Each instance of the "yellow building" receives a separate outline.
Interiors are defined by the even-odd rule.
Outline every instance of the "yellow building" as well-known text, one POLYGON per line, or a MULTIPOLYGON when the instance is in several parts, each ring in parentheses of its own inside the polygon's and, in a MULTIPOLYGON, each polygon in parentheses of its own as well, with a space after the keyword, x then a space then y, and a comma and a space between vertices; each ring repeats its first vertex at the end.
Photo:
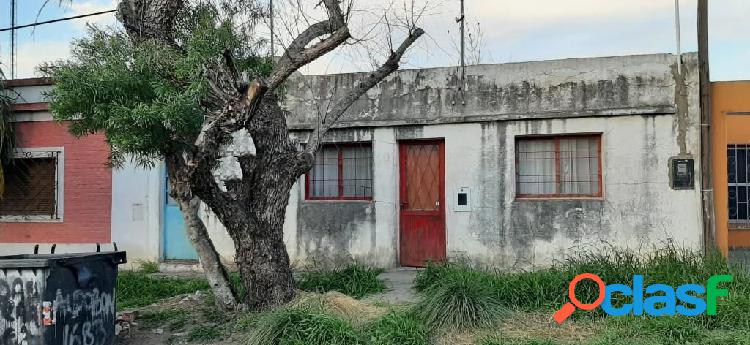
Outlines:
POLYGON ((719 248, 724 254, 736 254, 745 258, 750 257, 750 81, 712 82, 712 134, 713 176, 715 204, 716 241, 719 248))

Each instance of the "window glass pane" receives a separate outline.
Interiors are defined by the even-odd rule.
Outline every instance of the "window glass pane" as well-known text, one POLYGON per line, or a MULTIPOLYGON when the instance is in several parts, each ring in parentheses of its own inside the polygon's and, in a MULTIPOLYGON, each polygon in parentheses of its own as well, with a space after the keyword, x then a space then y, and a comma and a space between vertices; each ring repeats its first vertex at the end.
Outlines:
POLYGON ((743 221, 747 220, 748 218, 747 206, 747 202, 739 202, 737 208, 737 219, 743 221))
POLYGON ((565 138, 560 140, 560 194, 591 195, 599 194, 598 171, 598 138, 565 138))
POLYGON ((309 191, 311 196, 316 197, 338 197, 338 148, 334 147, 323 147, 317 155, 314 167, 311 170, 309 180, 309 191))
POLYGON ((343 197, 372 197, 372 161, 371 146, 350 146, 342 148, 343 154, 343 197))
POLYGON ((730 186, 728 190, 729 208, 729 219, 732 220, 737 220, 737 187, 731 186, 730 186))
POLYGON ((524 195, 537 195, 556 194, 555 161, 555 144, 553 139, 524 139, 517 142, 518 179, 517 183, 518 187, 518 193, 524 195))
POLYGON ((728 182, 731 183, 736 183, 736 151, 734 147, 735 146, 730 146, 727 153, 728 157, 728 182))
POLYGON ((747 182, 746 175, 746 166, 747 168, 746 159, 746 149, 738 148, 736 151, 736 171, 737 175, 736 177, 737 183, 743 183, 747 182))

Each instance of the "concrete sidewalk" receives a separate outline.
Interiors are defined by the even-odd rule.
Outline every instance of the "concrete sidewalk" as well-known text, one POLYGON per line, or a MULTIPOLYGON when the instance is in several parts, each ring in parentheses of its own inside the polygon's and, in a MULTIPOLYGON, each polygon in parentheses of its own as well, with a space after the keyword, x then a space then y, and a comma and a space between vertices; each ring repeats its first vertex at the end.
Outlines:
POLYGON ((369 301, 393 304, 403 304, 416 302, 417 296, 413 288, 413 284, 417 274, 420 269, 403 267, 389 270, 381 274, 379 278, 384 281, 387 290, 382 293, 367 297, 365 300, 369 301))

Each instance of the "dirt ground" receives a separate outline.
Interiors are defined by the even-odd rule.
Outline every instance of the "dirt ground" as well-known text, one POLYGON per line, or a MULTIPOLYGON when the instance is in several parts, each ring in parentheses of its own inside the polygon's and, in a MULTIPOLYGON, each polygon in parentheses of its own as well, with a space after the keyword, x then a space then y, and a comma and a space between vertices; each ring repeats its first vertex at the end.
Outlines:
POLYGON ((208 293, 199 291, 193 294, 179 296, 165 300, 150 306, 124 311, 118 314, 127 314, 134 315, 134 322, 120 322, 117 328, 119 333, 115 344, 130 345, 197 344, 213 345, 224 344, 245 344, 247 339, 235 339, 231 337, 229 326, 237 316, 233 314, 219 314, 213 307, 212 297, 208 293))

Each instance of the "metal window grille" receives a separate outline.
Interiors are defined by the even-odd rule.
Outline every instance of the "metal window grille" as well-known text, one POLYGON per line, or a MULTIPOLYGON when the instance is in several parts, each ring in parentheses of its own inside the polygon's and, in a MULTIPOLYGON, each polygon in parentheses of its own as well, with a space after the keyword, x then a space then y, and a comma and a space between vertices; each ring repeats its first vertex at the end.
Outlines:
POLYGON ((567 135, 565 136, 554 136, 517 138, 516 143, 516 155, 517 197, 598 197, 602 195, 601 154, 601 135, 567 135))
POLYGON ((728 188, 729 222, 734 225, 750 225, 750 204, 749 199, 750 177, 748 172, 750 165, 750 145, 728 145, 727 158, 728 156, 728 188))
POLYGON ((312 200, 372 200, 372 149, 370 144, 338 144, 336 145, 326 145, 318 152, 314 166, 306 176, 306 198, 312 200))
POLYGON ((19 152, 6 171, 6 190, 0 202, 0 216, 23 217, 42 217, 52 219, 58 219, 58 192, 59 184, 57 168, 60 151, 34 151, 32 152, 19 152))

